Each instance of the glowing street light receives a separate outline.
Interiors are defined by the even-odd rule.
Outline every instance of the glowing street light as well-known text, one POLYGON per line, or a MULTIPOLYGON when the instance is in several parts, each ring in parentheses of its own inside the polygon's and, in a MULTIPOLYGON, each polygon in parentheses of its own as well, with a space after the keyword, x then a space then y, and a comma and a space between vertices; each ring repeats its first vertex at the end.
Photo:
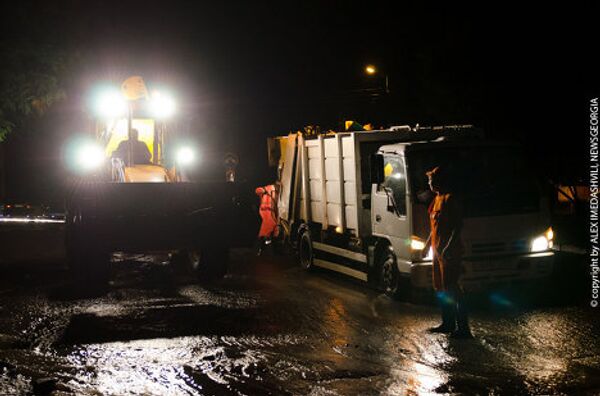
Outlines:
MULTIPOLYGON (((379 73, 377 67, 371 64, 365 66, 365 70, 364 68, 365 73, 369 76, 374 76, 379 73)), ((387 74, 388 73, 384 74, 384 84, 385 94, 389 94, 390 90, 389 89, 389 79, 387 74)))

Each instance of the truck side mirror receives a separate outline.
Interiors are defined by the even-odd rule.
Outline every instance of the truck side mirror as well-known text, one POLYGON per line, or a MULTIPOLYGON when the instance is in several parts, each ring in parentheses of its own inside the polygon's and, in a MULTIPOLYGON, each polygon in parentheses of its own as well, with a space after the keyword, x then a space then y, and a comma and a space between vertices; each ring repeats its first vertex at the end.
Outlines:
POLYGON ((381 184, 384 180, 384 166, 383 155, 379 154, 371 154, 370 157, 370 178, 371 184, 381 184))

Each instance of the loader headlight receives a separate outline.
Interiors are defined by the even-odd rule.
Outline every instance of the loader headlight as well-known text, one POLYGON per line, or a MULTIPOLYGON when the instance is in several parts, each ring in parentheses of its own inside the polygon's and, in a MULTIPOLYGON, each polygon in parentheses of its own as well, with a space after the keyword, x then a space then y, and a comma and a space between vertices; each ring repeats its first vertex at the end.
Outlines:
POLYGON ((125 116, 127 112, 127 102, 120 92, 115 90, 108 90, 99 94, 95 101, 94 106, 96 113, 103 118, 117 118, 125 116))
POLYGON ((177 163, 181 166, 188 166, 192 164, 196 161, 196 154, 192 148, 188 147, 181 147, 176 153, 176 159, 177 163))
POLYGON ((545 251, 553 247, 553 243, 554 233, 551 227, 546 230, 544 234, 537 237, 532 240, 531 245, 531 252, 540 252, 545 251))
POLYGON ((150 99, 149 107, 152 115, 157 118, 162 119, 167 118, 171 116, 175 113, 175 102, 172 97, 166 94, 159 92, 153 92, 153 93, 150 99))
POLYGON ((103 164, 105 158, 103 149, 96 145, 91 143, 87 143, 78 148, 76 154, 75 160, 75 164, 80 170, 85 171, 89 171, 97 169, 103 164))

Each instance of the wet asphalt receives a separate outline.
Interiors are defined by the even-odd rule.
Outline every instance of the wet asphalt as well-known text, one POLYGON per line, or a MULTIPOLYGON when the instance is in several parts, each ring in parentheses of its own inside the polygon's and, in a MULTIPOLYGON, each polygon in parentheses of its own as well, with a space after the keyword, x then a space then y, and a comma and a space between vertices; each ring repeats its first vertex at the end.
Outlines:
POLYGON ((228 277, 212 285, 201 285, 191 275, 170 266, 166 255, 114 256, 112 281, 107 290, 85 296, 73 293, 68 274, 61 263, 3 264, 0 275, 0 394, 107 395, 399 395, 462 394, 469 395, 566 394, 600 394, 600 311, 588 308, 584 300, 565 295, 573 291, 547 284, 532 297, 529 288, 471 295, 473 340, 457 340, 425 331, 438 323, 438 308, 426 294, 411 301, 395 301, 351 279, 324 271, 307 273, 296 267, 293 255, 278 256, 270 251, 258 258, 252 250, 234 250, 228 277))

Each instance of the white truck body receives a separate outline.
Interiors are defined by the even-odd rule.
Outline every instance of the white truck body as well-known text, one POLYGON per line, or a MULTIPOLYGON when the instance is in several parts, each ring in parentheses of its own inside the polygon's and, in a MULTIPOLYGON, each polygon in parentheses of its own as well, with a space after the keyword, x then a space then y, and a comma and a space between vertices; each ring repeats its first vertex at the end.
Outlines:
MULTIPOLYGON (((431 261, 422 258, 423 252, 418 249, 429 233, 427 203, 418 200, 424 189, 413 191, 416 185, 423 187, 424 169, 411 173, 411 167, 428 166, 428 156, 438 152, 445 156, 457 153, 487 161, 486 151, 493 157, 505 151, 510 152, 512 146, 470 137, 453 140, 448 138, 462 134, 460 130, 445 129, 417 131, 405 127, 397 129, 362 132, 344 132, 307 138, 294 134, 276 139, 282 143, 279 213, 288 237, 296 241, 298 230, 310 231, 313 265, 337 271, 365 281, 377 282, 379 275, 377 259, 382 248, 393 250, 398 273, 417 287, 431 288, 431 261), (384 183, 371 183, 372 159, 373 154, 381 155, 385 164, 382 173, 388 173, 384 183), (385 186, 390 179, 392 188, 385 186)), ((466 202, 474 210, 466 210, 462 237, 465 247, 463 284, 470 289, 483 288, 490 284, 529 280, 547 276, 552 272, 554 255, 549 238, 547 248, 532 250, 531 243, 549 228, 549 213, 539 190, 536 196, 529 189, 527 195, 535 198, 538 202, 525 207, 518 192, 506 202, 519 201, 510 207, 495 199, 502 213, 492 213, 483 205, 466 202)))

